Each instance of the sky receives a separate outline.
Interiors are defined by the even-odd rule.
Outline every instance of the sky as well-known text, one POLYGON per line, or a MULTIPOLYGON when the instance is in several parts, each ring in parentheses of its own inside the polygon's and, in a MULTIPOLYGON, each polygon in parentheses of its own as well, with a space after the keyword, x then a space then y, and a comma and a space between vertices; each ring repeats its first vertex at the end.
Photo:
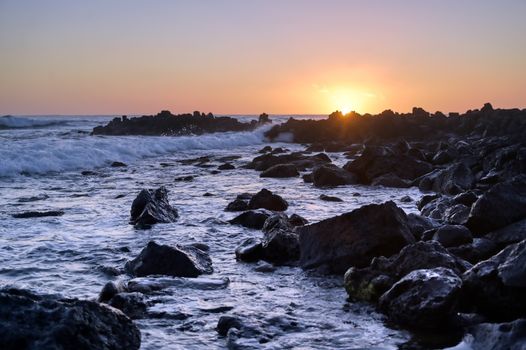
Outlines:
POLYGON ((287 0, 98 0, 82 1, 60 0, 0 0, 0 114, 26 115, 37 114, 152 114, 165 109, 180 113, 196 110, 218 114, 327 114, 335 110, 377 113, 387 109, 406 112, 416 105, 432 112, 439 110, 446 112, 479 108, 487 101, 500 108, 526 107, 526 0, 404 0, 335 1, 287 0))

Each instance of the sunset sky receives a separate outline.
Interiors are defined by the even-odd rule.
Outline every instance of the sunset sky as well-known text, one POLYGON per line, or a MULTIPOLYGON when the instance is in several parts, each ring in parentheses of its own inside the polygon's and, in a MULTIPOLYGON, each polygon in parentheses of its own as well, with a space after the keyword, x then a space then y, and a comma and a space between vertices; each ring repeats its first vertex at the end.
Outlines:
POLYGON ((338 109, 377 112, 390 108, 404 113, 416 105, 431 111, 464 111, 490 101, 497 107, 526 107, 526 1, 437 0, 433 1, 328 1, 288 0, 174 1, 92 0, 88 1, 54 0, 0 0, 0 114, 153 114, 165 108, 177 113, 197 110, 221 114, 252 114, 264 112, 276 114, 326 114, 338 109))

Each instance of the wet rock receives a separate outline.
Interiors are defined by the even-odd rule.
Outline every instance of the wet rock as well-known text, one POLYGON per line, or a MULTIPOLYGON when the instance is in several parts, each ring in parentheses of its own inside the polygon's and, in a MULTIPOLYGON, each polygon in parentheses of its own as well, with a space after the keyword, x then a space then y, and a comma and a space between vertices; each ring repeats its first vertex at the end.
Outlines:
POLYGON ((231 170, 235 169, 235 166, 230 163, 224 163, 226 164, 222 164, 218 166, 218 170, 231 170))
POLYGON ((53 217, 60 216, 64 215, 64 211, 56 210, 52 210, 54 211, 32 211, 24 212, 13 214, 12 215, 13 218, 28 218, 47 217, 53 217))
POLYGON ((405 245, 415 242, 414 238, 410 231, 406 214, 390 201, 383 204, 375 204, 367 205, 348 213, 298 228, 301 256, 301 265, 304 269, 326 266, 330 272, 343 274, 350 266, 364 267, 370 264, 372 257, 381 256, 388 256, 398 253, 405 245))
POLYGON ((466 224, 474 234, 483 234, 506 226, 518 221, 526 218, 526 175, 522 175, 500 184, 494 186, 480 197, 474 204, 471 210, 468 220, 466 224))
POLYGON ((255 268, 254 270, 258 272, 263 272, 265 273, 274 272, 276 269, 277 268, 273 265, 266 262, 260 262, 255 268))
POLYGON ((526 241, 523 241, 509 246, 496 255, 487 260, 480 262, 464 273, 463 277, 464 285, 463 289, 464 303, 473 307, 476 311, 481 313, 494 320, 512 320, 526 315, 526 241))
POLYGON ((254 169, 260 171, 264 171, 275 165, 282 164, 291 164, 295 166, 297 170, 304 170, 308 168, 312 168, 318 165, 331 162, 331 159, 326 154, 322 153, 310 156, 306 155, 301 152, 296 152, 288 154, 276 155, 276 149, 273 152, 264 154, 253 159, 247 166, 247 168, 254 169))
POLYGON ((211 259, 207 253, 192 246, 188 246, 174 245, 175 246, 160 245, 152 241, 141 251, 138 257, 126 263, 125 268, 127 272, 134 276, 165 275, 180 277, 196 277, 202 274, 210 274, 213 272, 211 259))
POLYGON ((98 301, 106 303, 116 295, 120 293, 127 291, 125 287, 122 283, 118 283, 110 281, 110 282, 106 283, 99 294, 98 301))
POLYGON ((241 200, 243 199, 236 198, 236 199, 228 204, 225 210, 226 211, 236 212, 240 211, 244 211, 248 210, 248 202, 245 200, 241 200))
POLYGON ((123 163, 124 162, 115 161, 111 163, 111 167, 127 167, 127 164, 123 163))
POLYGON ((526 349, 526 319, 522 318, 509 323, 499 323, 495 324, 489 323, 482 323, 469 328, 468 333, 474 337, 467 342, 471 350, 485 350, 489 349, 498 350, 522 350, 526 349))
POLYGON ((138 226, 152 225, 158 223, 167 223, 176 221, 178 214, 177 210, 170 205, 168 199, 168 191, 163 186, 155 190, 149 190, 143 189, 133 201, 130 213, 131 216, 130 223, 138 226))
POLYGON ((263 228, 264 235, 261 243, 263 254, 263 259, 278 264, 285 264, 299 259, 300 254, 298 236, 286 215, 282 214, 278 214, 272 216, 267 219, 263 228))
POLYGON ((273 214, 266 210, 261 209, 259 210, 251 210, 244 212, 233 219, 229 221, 229 223, 249 228, 256 229, 262 229, 267 218, 273 214))
POLYGON ((248 205, 250 209, 257 209, 261 208, 273 211, 284 211, 288 208, 288 204, 281 196, 277 195, 266 189, 262 189, 262 190, 255 194, 250 200, 248 205))
POLYGON ((108 304, 113 307, 120 310, 131 319, 139 319, 144 317, 147 311, 147 307, 143 294, 136 292, 132 293, 120 293, 114 296, 109 300, 108 304))
POLYGON ((313 181, 312 173, 308 174, 304 174, 302 177, 302 178, 305 183, 312 183, 313 181))
POLYGON ((289 218, 289 223, 293 226, 303 226, 307 224, 308 224, 308 220, 299 215, 295 214, 292 214, 289 218))
POLYGON ((395 174, 391 173, 381 175, 373 179, 371 183, 372 186, 380 186, 398 188, 407 188, 411 187, 411 181, 402 179, 395 174))
POLYGON ((187 175, 189 176, 183 176, 177 177, 173 180, 176 182, 190 182, 194 180, 195 176, 191 175, 187 175))
POLYGON ((484 238, 474 238, 473 242, 454 247, 448 248, 448 251, 457 256, 473 264, 475 264, 479 262, 490 258, 499 251, 498 245, 491 240, 484 238))
POLYGON ((478 196, 472 191, 468 191, 459 194, 454 197, 453 200, 456 203, 464 205, 468 207, 472 207, 471 206, 478 198, 478 196))
POLYGON ((237 317, 231 316, 221 316, 218 322, 216 329, 219 335, 224 336, 226 336, 228 332, 231 328, 241 329, 243 327, 243 323, 241 319, 237 317))
POLYGON ((413 201, 413 199, 409 196, 405 195, 407 196, 404 196, 401 198, 400 199, 401 202, 405 203, 409 203, 413 201))
POLYGON ((526 239, 526 219, 520 221, 514 222, 514 223, 494 231, 488 233, 485 237, 491 240, 497 244, 502 247, 515 243, 519 242, 526 239))
POLYGON ((284 178, 295 177, 299 176, 299 172, 293 164, 278 164, 271 167, 264 171, 260 174, 260 177, 279 178, 284 178))
POLYGON ((313 169, 312 176, 314 186, 319 187, 329 187, 336 186, 353 184, 357 183, 356 177, 351 173, 335 165, 331 164, 324 164, 313 169))
POLYGON ((264 147, 257 152, 259 153, 267 153, 272 151, 272 147, 267 145, 267 146, 264 147))
POLYGON ((459 225, 445 225, 437 229, 432 239, 441 243, 445 247, 454 247, 462 245, 471 243, 473 240, 471 233, 465 226, 459 225))
POLYGON ((426 205, 435 200, 441 197, 441 195, 439 194, 432 194, 430 195, 424 195, 417 203, 417 208, 420 210, 422 210, 426 205))
POLYGON ((83 171, 82 170, 81 175, 86 176, 95 176, 100 175, 97 172, 93 171, 85 170, 87 171, 83 171))
POLYGON ((235 250, 236 259, 247 262, 253 262, 258 261, 262 259, 263 253, 262 249, 261 240, 256 238, 246 238, 235 250))
POLYGON ((408 274, 395 284, 387 292, 383 294, 379 300, 380 309, 387 314, 392 321, 414 328, 432 329, 439 328, 443 328, 455 314, 461 287, 462 281, 452 270, 440 267, 432 269, 426 269, 416 270, 408 274))
POLYGON ((402 249, 400 253, 389 258, 383 257, 374 258, 370 266, 363 268, 358 268, 352 267, 345 273, 344 282, 346 290, 350 297, 356 300, 375 301, 395 283, 403 277, 413 271, 423 269, 431 269, 439 267, 443 267, 451 270, 458 274, 462 273, 471 267, 471 265, 447 251, 442 245, 435 241, 419 242, 407 246, 402 249))
POLYGON ((25 290, 13 289, 1 289, 0 294, 0 348, 5 349, 129 349, 139 349, 141 340, 140 332, 130 319, 118 310, 93 301, 87 301, 75 299, 64 299, 54 296, 37 295, 25 290))
POLYGON ((420 180, 419 187, 422 191, 429 190, 433 190, 431 191, 447 194, 458 194, 472 188, 475 182, 475 178, 473 173, 469 167, 463 162, 459 162, 451 165, 445 169, 437 170, 427 175, 420 180))
POLYGON ((320 200, 324 201, 333 202, 343 202, 343 200, 341 198, 333 196, 330 196, 323 194, 319 196, 320 200))
POLYGON ((457 225, 465 225, 467 222, 471 208, 463 204, 457 204, 445 209, 442 216, 442 220, 450 224, 457 225))

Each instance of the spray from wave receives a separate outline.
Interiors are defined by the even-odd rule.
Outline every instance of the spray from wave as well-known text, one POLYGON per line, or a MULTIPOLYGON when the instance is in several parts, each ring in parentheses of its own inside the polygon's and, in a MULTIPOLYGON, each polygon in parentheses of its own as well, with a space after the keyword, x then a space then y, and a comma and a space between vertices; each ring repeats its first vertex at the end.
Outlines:
POLYGON ((0 129, 21 128, 27 128, 44 127, 54 125, 64 124, 69 122, 69 120, 45 119, 37 119, 22 117, 6 116, 2 116, 0 119, 0 129))
POLYGON ((0 143, 0 153, 2 157, 0 164, 0 177, 9 177, 21 174, 38 174, 96 168, 109 165, 114 161, 119 161, 131 163, 140 159, 176 152, 191 150, 223 149, 262 144, 265 140, 264 133, 271 126, 265 126, 250 132, 234 132, 210 134, 198 136, 162 137, 127 136, 118 137, 94 136, 86 136, 78 138, 62 138, 56 137, 0 143))

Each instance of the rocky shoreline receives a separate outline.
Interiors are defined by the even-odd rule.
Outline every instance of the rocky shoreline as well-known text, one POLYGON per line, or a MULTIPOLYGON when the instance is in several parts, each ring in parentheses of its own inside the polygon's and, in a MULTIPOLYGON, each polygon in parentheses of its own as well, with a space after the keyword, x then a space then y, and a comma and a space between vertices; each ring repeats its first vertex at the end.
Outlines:
MULTIPOLYGON (((228 223, 262 231, 232 248, 232 258, 242 263, 259 263, 256 268, 270 273, 281 266, 299 267, 317 275, 338 275, 342 277, 350 301, 372 303, 394 326, 410 330, 419 340, 403 348, 408 349, 442 348, 456 345, 469 333, 471 349, 524 349, 526 345, 526 110, 495 110, 487 103, 482 109, 448 117, 438 112, 432 115, 418 108, 408 115, 385 112, 378 116, 332 114, 326 121, 291 120, 268 131, 270 140, 284 133, 291 134, 295 142, 305 143, 305 151, 297 152, 266 146, 244 167, 259 172, 260 176, 281 179, 302 176, 305 182, 320 189, 357 184, 390 187, 417 187, 426 194, 416 203, 421 215, 407 214, 392 201, 368 204, 349 212, 317 222, 283 211, 294 208, 284 197, 263 188, 258 193, 239 193, 224 209, 237 215, 228 223), (332 163, 332 152, 343 153, 349 161, 342 167, 332 163)), ((121 269, 130 277, 120 283, 108 282, 95 301, 64 300, 58 297, 37 295, 23 290, 0 289, 1 346, 6 349, 47 347, 83 348, 87 341, 102 349, 135 349, 140 347, 140 333, 130 319, 174 317, 149 311, 145 296, 175 283, 199 283, 211 288, 225 288, 230 282, 199 279, 214 272, 207 242, 190 245, 164 245, 150 241, 136 258, 127 262, 121 269), (56 323, 56 327, 30 331, 20 326, 37 324, 43 319, 56 323), (73 337, 82 328, 84 337, 73 337), (49 315, 48 307, 60 311, 49 315), (151 276, 170 276, 149 280, 151 276), (71 316, 80 313, 81 320, 71 316)), ((180 213, 170 203, 167 189, 162 188, 142 190, 131 204, 130 223, 140 230, 178 220, 180 213)), ((254 339, 262 345, 268 340, 265 330, 248 319, 228 314, 228 310, 219 310, 217 332, 225 337, 228 348, 243 348, 241 339, 254 339)), ((138 134, 144 119, 116 120, 93 133, 111 135, 138 134)), ((144 134, 180 135, 191 129, 160 125, 145 127, 144 134)), ((239 126, 222 121, 215 126, 195 128, 190 133, 222 131, 227 123, 231 131, 239 126)), ((206 167, 211 160, 205 158, 181 161, 181 166, 206 167)), ((147 122, 152 124, 174 116, 162 113, 147 122)), ((235 167, 225 160, 220 171, 235 171, 235 167)), ((340 198, 326 196, 320 200, 335 202, 340 198)), ((189 118, 214 118, 195 114, 189 118)))

